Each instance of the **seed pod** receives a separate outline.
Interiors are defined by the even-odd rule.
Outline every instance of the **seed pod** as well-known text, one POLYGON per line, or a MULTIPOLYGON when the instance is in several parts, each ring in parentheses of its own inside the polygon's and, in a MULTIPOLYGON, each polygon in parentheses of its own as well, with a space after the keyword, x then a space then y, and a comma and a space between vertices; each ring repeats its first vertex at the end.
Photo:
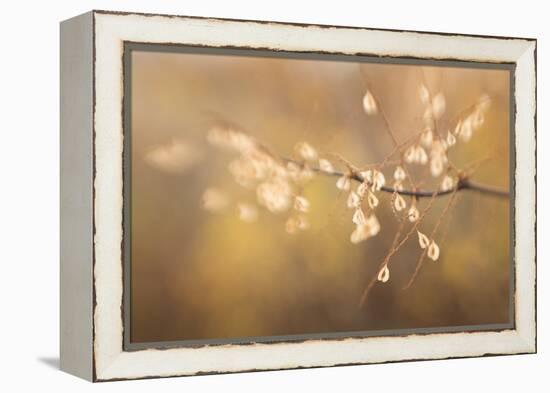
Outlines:
POLYGON ((373 115, 377 114, 378 110, 376 101, 374 97, 371 93, 370 91, 367 91, 363 99, 363 107, 367 115, 373 115))
POLYGON ((429 246, 430 242, 428 237, 424 234, 419 231, 417 231, 419 240, 420 247, 423 249, 429 246))
POLYGON ((446 142, 449 147, 456 145, 456 138, 450 131, 447 133, 446 142))
POLYGON ((428 104, 430 100, 430 96, 429 91, 426 87, 426 86, 422 84, 419 89, 419 93, 420 99, 422 104, 426 105, 428 104))
POLYGON ((317 152, 311 145, 306 142, 301 142, 297 144, 296 143, 295 150, 296 152, 299 157, 306 161, 313 161, 317 160, 318 156, 317 152))
POLYGON ((364 213, 360 207, 356 208, 356 209, 352 218, 352 222, 356 224, 357 225, 364 225, 366 222, 366 218, 364 214, 364 213))
POLYGON ((395 210, 399 212, 400 211, 406 208, 406 203, 404 199, 401 195, 397 193, 395 196, 394 201, 394 206, 395 210))
POLYGON ((432 240, 428 248, 428 252, 427 253, 428 257, 434 261, 436 261, 439 257, 440 251, 438 245, 432 240))
POLYGON ((377 207, 379 202, 377 196, 376 198, 375 194, 369 191, 368 193, 367 200, 368 204, 371 209, 373 209, 377 207))
POLYGON ((398 182, 404 181, 406 177, 406 173, 405 171, 401 166, 397 166, 394 172, 394 179, 398 182))
POLYGON ((378 274, 378 275, 377 279, 383 283, 385 283, 389 280, 390 274, 389 270, 386 264, 383 268, 382 268, 378 274))
POLYGON ((360 203, 360 199, 356 192, 352 191, 350 191, 347 201, 347 207, 350 208, 356 208, 358 207, 360 203))
POLYGON ((452 177, 448 175, 446 175, 443 179, 440 187, 442 191, 448 191, 452 189, 456 185, 453 183, 455 183, 452 177))
POLYGON ((419 212, 416 206, 413 201, 413 205, 410 208, 408 212, 408 218, 410 222, 416 222, 419 218, 419 212))
POLYGON ((339 178, 336 183, 336 187, 341 190, 347 191, 350 189, 351 183, 351 182, 348 176, 346 175, 344 175, 339 178))
POLYGON ((329 161, 326 159, 320 159, 319 162, 319 168, 324 172, 328 173, 332 173, 334 172, 334 168, 330 161, 329 161))
POLYGON ((310 204, 308 200, 305 197, 301 196, 297 196, 295 197, 294 206, 295 210, 302 212, 306 212, 309 210, 310 204))

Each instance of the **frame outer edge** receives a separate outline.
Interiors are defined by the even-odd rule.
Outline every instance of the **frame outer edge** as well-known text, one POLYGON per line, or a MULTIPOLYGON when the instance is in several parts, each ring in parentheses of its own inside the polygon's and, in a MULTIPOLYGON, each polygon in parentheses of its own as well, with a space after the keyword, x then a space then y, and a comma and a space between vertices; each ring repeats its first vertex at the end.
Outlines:
POLYGON ((92 108, 93 96, 93 13, 89 12, 60 23, 60 350, 60 369, 66 372, 89 381, 93 381, 93 327, 92 323, 93 283, 92 269, 93 255, 93 148, 92 144, 93 118, 92 108))
MULTIPOLYGON (((101 360, 101 366, 97 378, 94 374, 94 379, 99 380, 138 379, 140 378, 191 375, 198 375, 212 373, 222 373, 233 372, 254 371, 245 367, 238 369, 225 368, 227 369, 214 368, 215 371, 209 370, 201 371, 193 370, 193 367, 186 366, 187 371, 163 370, 161 372, 152 370, 142 371, 137 370, 131 371, 127 368, 132 365, 136 368, 136 353, 128 353, 113 347, 117 347, 119 345, 111 340, 115 337, 111 335, 102 338, 97 336, 97 330, 95 339, 103 344, 98 346, 95 342, 96 353, 95 358, 101 360)), ((483 353, 471 354, 462 353, 460 350, 455 354, 449 356, 437 355, 426 355, 411 357, 405 357, 398 361, 436 359, 460 357, 485 356, 510 354, 533 353, 536 349, 536 311, 532 309, 532 312, 523 313, 520 321, 520 329, 506 333, 497 333, 507 339, 506 342, 495 343, 490 349, 483 353), (504 351, 502 345, 510 345, 511 347, 504 351)), ((105 31, 100 29, 102 35, 108 36, 108 39, 118 39, 117 30, 111 28, 118 24, 119 20, 123 18, 143 18, 150 17, 157 20, 153 15, 135 14, 120 14, 108 12, 95 11, 94 14, 100 15, 99 19, 105 22, 103 19, 109 19, 114 17, 118 20, 112 25, 112 20, 104 24, 105 31)), ((515 52, 513 55, 503 57, 499 55, 499 61, 512 61, 512 56, 517 62, 519 59, 519 50, 523 48, 527 49, 533 40, 518 39, 514 40, 508 39, 515 52)), ((329 365, 321 365, 314 363, 304 363, 300 366, 289 365, 278 369, 333 366, 345 364, 358 364, 391 362, 396 360, 379 359, 360 361, 357 363, 340 363, 336 362, 329 365)), ((536 283, 536 269, 534 260, 526 260, 523 262, 522 277, 527 280, 526 286, 530 286, 531 283, 536 283)), ((156 360, 158 363, 167 364, 163 361, 169 359, 162 354, 169 356, 176 355, 173 350, 168 350, 164 351, 143 351, 143 354, 149 357, 154 365, 156 360)), ((533 288, 526 288, 526 296, 523 297, 524 301, 523 306, 535 307, 536 297, 536 292, 530 290, 533 288)), ((536 99, 534 102, 535 108, 533 114, 535 117, 535 122, 534 127, 529 127, 525 129, 527 139, 535 140, 534 149, 536 153, 536 99)), ((528 89, 524 89, 523 93, 529 95, 529 104, 533 103, 533 96, 536 88, 536 75, 533 77, 535 81, 528 89)), ((105 275, 106 283, 100 284, 96 281, 95 285, 99 287, 115 282, 116 278, 111 277, 104 271, 101 273, 105 275)), ((527 251, 527 255, 536 259, 536 251, 531 255, 532 250, 531 243, 527 242, 523 247, 527 251)), ((194 352, 193 363, 196 363, 201 354, 201 350, 194 352)), ((537 232, 531 227, 529 230, 524 232, 523 235, 530 235, 537 232)), ((536 74, 536 57, 533 65, 532 51, 530 62, 534 69, 536 74)), ((109 42, 110 50, 113 45, 118 45, 125 40, 121 38, 123 40, 115 43, 109 42)), ((270 370, 274 368, 260 366, 257 370, 270 370)), ((506 41, 506 37, 493 38, 499 41, 506 41)), ((524 195, 524 199, 531 201, 531 196, 524 195)), ((114 299, 106 298, 102 301, 108 300, 108 303, 112 303, 114 299)), ((98 321, 98 309, 95 309, 96 314, 95 317, 97 323, 98 321)), ((102 317, 111 317, 108 313, 104 314, 102 309, 102 317)), ((429 36, 438 36, 438 33, 428 33, 429 36)), ((533 219, 527 221, 536 223, 536 214, 533 219)), ((287 26, 292 24, 280 23, 276 25, 287 26)), ((466 34, 457 37, 463 39, 468 37, 466 34)), ((212 348, 212 356, 218 351, 214 348, 212 348)), ((478 339, 483 340, 484 334, 480 334, 478 339)), ((262 352, 262 346, 258 346, 257 351, 262 352)), ((190 17, 183 19, 196 20, 197 18, 190 17)), ((102 147, 101 143, 94 142, 98 147, 102 147)), ((528 151, 533 146, 529 145, 525 147, 528 151)), ((478 60, 468 58, 467 61, 480 61, 478 60)), ((536 161, 533 167, 536 176, 536 161)), ((531 169, 531 162, 529 162, 527 170, 531 169)), ((204 23, 210 23, 210 19, 206 19, 204 23)), ((103 217, 101 214, 95 213, 97 217, 103 217)), ((101 41, 94 37, 95 43, 101 41)), ((536 195, 533 199, 536 207, 536 195)), ((115 310, 112 304, 110 306, 113 312, 115 310)), ((178 356, 174 356, 171 360, 176 360, 178 356)), ((109 138, 114 138, 114 136, 109 133, 109 138)), ((115 124, 109 123, 112 129, 115 124)), ((144 366, 142 358, 140 366, 144 366)), ((93 194, 96 201, 98 196, 93 194)), ((120 290, 115 287, 115 292, 120 290)), ((527 193, 531 190, 531 184, 527 193)), ((96 121, 100 120, 99 115, 96 121)), ((110 296, 112 293, 104 295, 110 296)), ((288 51, 294 51, 292 48, 288 51)), ((106 139, 101 142, 107 142, 106 139)), ((531 117, 530 121, 534 121, 531 117)), ((102 138, 106 138, 104 134, 102 138)), ((102 332, 102 336, 106 335, 102 332)), ((288 349, 292 349, 289 345, 288 349)))
POLYGON ((536 353, 537 349, 537 251, 536 247, 537 225, 536 209, 537 205, 537 165, 536 161, 537 145, 537 107, 536 86, 537 80, 536 41, 528 43, 523 54, 517 59, 516 92, 516 161, 516 193, 515 197, 516 211, 515 215, 516 227, 515 249, 516 263, 516 328, 520 337, 524 344, 526 353, 536 353), (523 110, 518 111, 518 102, 523 102, 523 110))

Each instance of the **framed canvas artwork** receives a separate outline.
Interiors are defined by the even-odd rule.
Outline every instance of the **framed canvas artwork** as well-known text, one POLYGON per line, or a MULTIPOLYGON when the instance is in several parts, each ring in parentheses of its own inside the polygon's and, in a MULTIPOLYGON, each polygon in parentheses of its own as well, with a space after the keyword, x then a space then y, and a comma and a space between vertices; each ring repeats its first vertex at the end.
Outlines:
POLYGON ((99 381, 495 355, 532 353, 536 351, 536 41, 532 39, 480 36, 94 11, 61 23, 61 369, 89 380, 99 381))

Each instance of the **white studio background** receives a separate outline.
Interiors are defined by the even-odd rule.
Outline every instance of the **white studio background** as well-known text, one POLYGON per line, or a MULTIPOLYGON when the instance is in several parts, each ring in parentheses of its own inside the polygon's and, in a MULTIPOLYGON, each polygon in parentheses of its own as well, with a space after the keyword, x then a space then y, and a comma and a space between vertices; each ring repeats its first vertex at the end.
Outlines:
POLYGON ((549 325, 549 297, 546 262, 548 258, 549 210, 544 197, 550 190, 548 174, 549 137, 545 130, 545 97, 550 89, 549 80, 545 72, 550 66, 550 30, 545 2, 526 0, 509 2, 499 1, 462 0, 458 2, 422 1, 301 1, 247 2, 243 0, 129 1, 65 1, 47 2, 19 0, 3 4, 0 27, 2 47, 0 66, 0 303, 0 391, 119 391, 238 391, 383 391, 470 392, 547 391, 550 386, 550 341, 545 334, 549 325), (58 344, 59 156, 59 21, 92 9, 98 9, 341 25, 538 38, 538 244, 538 313, 539 355, 529 355, 302 370, 91 384, 58 371, 58 344))

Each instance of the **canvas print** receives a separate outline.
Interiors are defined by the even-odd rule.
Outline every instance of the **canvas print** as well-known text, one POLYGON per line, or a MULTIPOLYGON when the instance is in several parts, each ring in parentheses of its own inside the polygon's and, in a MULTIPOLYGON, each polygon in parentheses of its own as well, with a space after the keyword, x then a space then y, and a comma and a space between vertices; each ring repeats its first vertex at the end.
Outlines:
POLYGON ((342 56, 138 45, 125 52, 124 138, 125 146, 125 332, 129 344, 157 346, 188 343, 276 341, 457 331, 497 330, 513 327, 513 290, 511 175, 513 171, 513 70, 505 65, 342 56))

